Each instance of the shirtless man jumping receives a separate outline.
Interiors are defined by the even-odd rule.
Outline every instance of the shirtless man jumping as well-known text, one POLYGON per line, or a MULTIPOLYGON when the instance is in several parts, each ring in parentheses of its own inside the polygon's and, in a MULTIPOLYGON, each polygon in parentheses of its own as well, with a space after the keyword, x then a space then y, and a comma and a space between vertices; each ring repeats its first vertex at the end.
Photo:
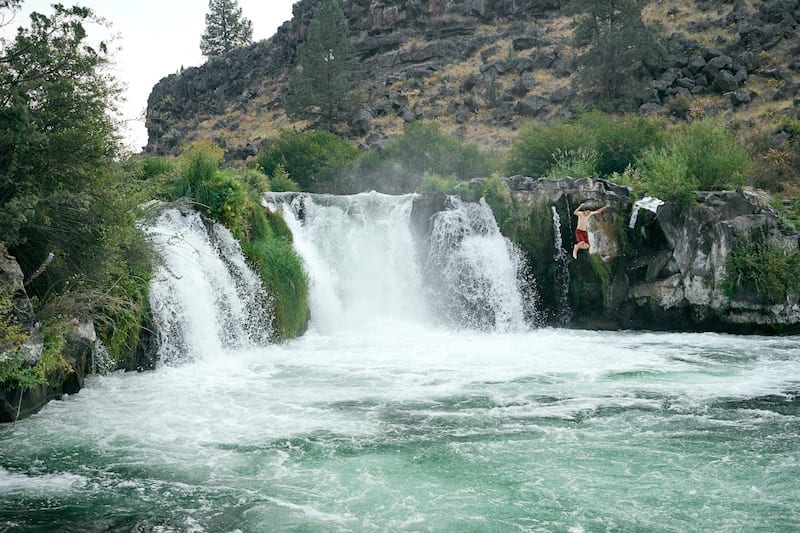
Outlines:
POLYGON ((573 214, 577 216, 577 224, 575 232, 576 244, 574 245, 572 255, 574 259, 577 259, 577 254, 579 249, 588 249, 590 248, 587 228, 590 217, 601 213, 610 206, 607 204, 599 209, 592 211, 585 207, 585 203, 581 203, 574 211, 573 214))

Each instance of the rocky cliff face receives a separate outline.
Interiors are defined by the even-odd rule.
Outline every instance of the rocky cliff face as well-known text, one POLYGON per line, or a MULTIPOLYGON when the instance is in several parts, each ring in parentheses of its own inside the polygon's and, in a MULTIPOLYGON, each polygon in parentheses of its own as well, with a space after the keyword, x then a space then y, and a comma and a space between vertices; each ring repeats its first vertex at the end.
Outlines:
MULTIPOLYGON (((596 328, 692 331, 762 332, 766 333, 800 331, 799 294, 786 294, 784 301, 769 305, 759 303, 753 295, 739 292, 731 298, 723 288, 727 260, 737 244, 747 239, 764 238, 775 246, 798 247, 798 236, 782 234, 777 214, 756 195, 745 191, 700 193, 698 205, 683 207, 668 203, 660 206, 655 211, 640 210, 631 228, 634 204, 627 188, 591 178, 551 180, 517 176, 504 180, 510 192, 512 216, 500 219, 501 228, 526 254, 539 289, 543 315, 550 324, 596 328), (591 253, 580 252, 576 261, 568 257, 574 242, 574 208, 584 201, 593 209, 608 204, 611 208, 592 218, 589 226, 591 253)), ((423 196, 415 205, 417 231, 424 231, 424 218, 441 207, 442 202, 423 196)))
MULTIPOLYGON (((408 122, 423 119, 435 120, 455 134, 487 144, 505 144, 522 121, 532 118, 546 120, 569 115, 582 93, 572 60, 579 51, 571 45, 574 16, 564 11, 567 0, 343 0, 355 53, 351 61, 366 98, 344 133, 366 145, 378 146, 408 122)), ((656 64, 648 65, 649 87, 638 98, 639 111, 685 117, 716 113, 721 110, 746 111, 759 103, 778 102, 770 108, 791 107, 800 87, 797 28, 800 17, 800 0, 738 1, 715 2, 667 0, 649 3, 644 13, 648 21, 663 26, 666 52, 656 64)), ((303 40, 318 0, 301 0, 294 5, 292 20, 285 23, 270 40, 259 42, 161 80, 153 89, 148 101, 147 124, 149 135, 147 151, 173 154, 183 142, 212 138, 227 148, 229 159, 244 159, 279 128, 296 126, 283 113, 282 102, 287 90, 287 75, 294 66, 296 47, 303 40)))

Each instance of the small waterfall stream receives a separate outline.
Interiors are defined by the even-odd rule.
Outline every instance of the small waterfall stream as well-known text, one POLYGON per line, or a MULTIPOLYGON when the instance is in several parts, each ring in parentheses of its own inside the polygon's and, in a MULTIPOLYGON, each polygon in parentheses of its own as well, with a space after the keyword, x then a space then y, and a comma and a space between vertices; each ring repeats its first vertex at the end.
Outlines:
POLYGON ((569 304, 569 288, 570 284, 569 261, 569 254, 568 250, 564 248, 561 231, 561 219, 555 206, 551 206, 552 214, 554 237, 554 247, 555 251, 554 256, 556 283, 558 288, 559 310, 557 318, 558 324, 563 326, 568 325, 572 317, 572 311, 569 304))

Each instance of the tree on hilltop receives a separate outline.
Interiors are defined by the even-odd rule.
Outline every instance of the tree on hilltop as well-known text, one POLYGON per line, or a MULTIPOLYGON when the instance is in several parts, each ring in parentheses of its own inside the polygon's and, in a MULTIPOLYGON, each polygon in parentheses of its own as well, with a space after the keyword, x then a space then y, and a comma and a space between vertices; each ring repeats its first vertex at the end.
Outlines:
POLYGON ((201 38, 200 47, 202 54, 207 57, 218 56, 240 46, 249 45, 252 41, 252 22, 243 16, 237 0, 209 0, 209 11, 206 15, 206 28, 201 38))
POLYGON ((296 63, 297 70, 290 77, 290 93, 287 97, 285 107, 288 115, 295 119, 309 119, 322 129, 333 131, 335 123, 350 119, 358 103, 358 99, 352 73, 347 61, 352 52, 349 36, 349 27, 338 0, 322 0, 310 22, 305 42, 301 43, 298 48, 296 63))
POLYGON ((576 45, 588 47, 577 58, 580 79, 587 90, 606 111, 634 109, 639 105, 637 100, 643 89, 643 82, 646 72, 646 65, 657 60, 660 46, 656 33, 646 25, 642 17, 642 11, 648 0, 573 0, 569 7, 581 15, 577 22, 574 35, 576 45))

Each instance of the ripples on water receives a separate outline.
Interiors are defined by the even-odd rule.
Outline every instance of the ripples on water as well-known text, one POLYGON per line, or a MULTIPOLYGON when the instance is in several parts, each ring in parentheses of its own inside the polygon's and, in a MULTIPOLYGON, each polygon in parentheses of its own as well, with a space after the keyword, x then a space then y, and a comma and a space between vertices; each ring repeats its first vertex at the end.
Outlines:
POLYGON ((311 279, 312 332, 288 344, 260 348, 270 300, 257 295, 237 247, 223 230, 209 233, 195 217, 167 211, 153 232, 168 267, 159 271, 154 307, 164 324, 161 368, 153 372, 90 376, 84 390, 15 425, 0 427, 0 531, 596 531, 800 531, 799 339, 560 330, 526 330, 534 294, 516 253, 499 232, 487 207, 451 202, 453 211, 437 217, 426 261, 417 262, 418 247, 408 227, 413 198, 370 194, 344 198, 305 198, 301 217, 296 196, 278 197, 311 279), (456 296, 444 307, 457 309, 437 323, 438 309, 448 293, 456 296))
POLYGON ((366 333, 352 331, 326 337, 313 333, 288 345, 219 354, 216 358, 141 374, 91 376, 86 389, 64 401, 52 403, 34 417, 0 429, 0 522, 8 530, 57 527, 63 531, 107 530, 212 531, 319 530, 366 531, 662 530, 673 531, 791 531, 800 528, 799 339, 546 330, 515 334, 452 333, 392 323, 366 333))

